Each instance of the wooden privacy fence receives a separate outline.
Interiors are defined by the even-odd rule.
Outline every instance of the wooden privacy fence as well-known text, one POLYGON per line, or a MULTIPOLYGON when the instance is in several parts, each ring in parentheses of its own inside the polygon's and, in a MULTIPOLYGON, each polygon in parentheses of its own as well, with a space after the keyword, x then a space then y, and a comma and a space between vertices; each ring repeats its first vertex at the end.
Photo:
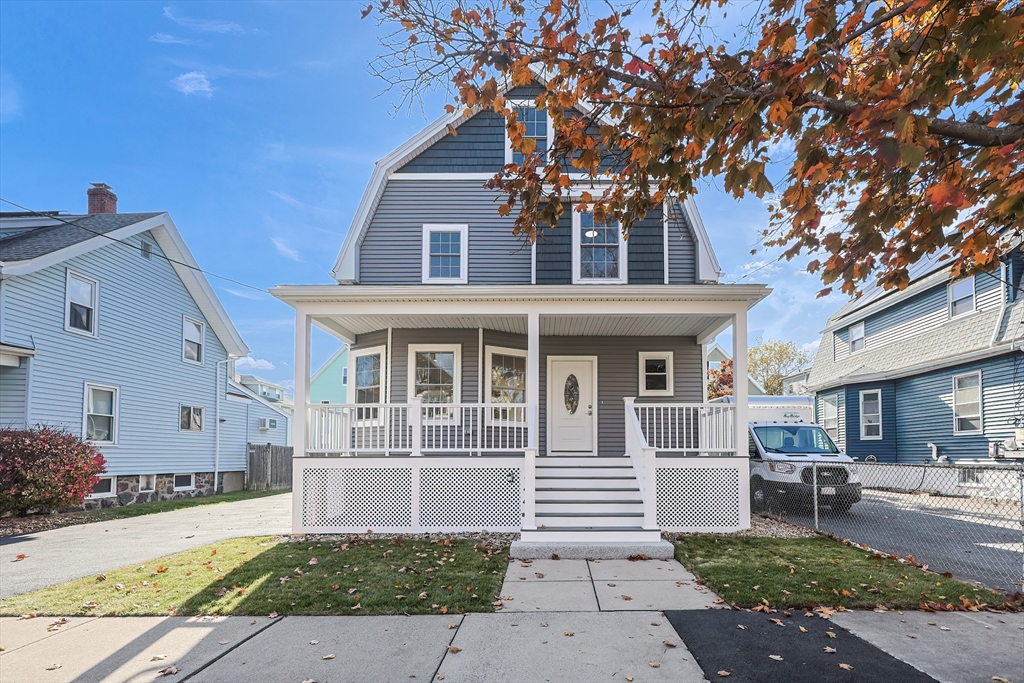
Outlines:
POLYGON ((248 465, 246 481, 246 489, 251 490, 267 490, 286 489, 292 487, 292 468, 293 448, 269 444, 260 445, 249 443, 248 448, 248 465))

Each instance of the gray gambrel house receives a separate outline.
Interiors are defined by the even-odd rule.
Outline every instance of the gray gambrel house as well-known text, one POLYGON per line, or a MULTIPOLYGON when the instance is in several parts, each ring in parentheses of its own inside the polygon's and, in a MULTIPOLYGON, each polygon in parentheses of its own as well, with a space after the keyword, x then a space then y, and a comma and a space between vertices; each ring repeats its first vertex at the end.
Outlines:
POLYGON ((849 454, 863 459, 873 455, 880 462, 913 462, 945 457, 951 460, 985 460, 995 455, 1007 439, 1016 439, 1018 450, 1024 447, 1024 394, 1024 295, 1021 291, 1024 262, 1019 241, 1006 252, 997 271, 951 280, 946 252, 939 252, 910 268, 911 283, 904 291, 886 291, 876 287, 840 309, 827 323, 807 384, 816 396, 817 418, 849 454))
MULTIPOLYGON (((295 530, 406 531, 481 529, 522 531, 523 542, 657 542, 661 529, 737 529, 749 525, 745 425, 746 311, 770 292, 763 285, 724 285, 710 237, 693 200, 669 201, 638 223, 625 241, 618 224, 602 224, 567 201, 562 221, 532 245, 512 235, 514 218, 498 216, 498 193, 484 188, 485 182, 514 158, 501 116, 485 110, 441 117, 376 164, 333 271, 334 286, 279 286, 272 293, 296 309, 295 530), (309 404, 309 328, 314 324, 350 344, 348 404, 309 404), (705 404, 706 348, 729 325, 734 327, 740 400, 736 406, 705 404)), ((534 107, 538 87, 517 87, 506 94, 542 150, 553 136, 545 112, 534 107)), ((579 177, 573 195, 595 187, 579 177)))
POLYGON ((245 388, 231 383, 233 359, 249 352, 167 213, 117 213, 115 194, 105 184, 90 188, 88 214, 41 213, 0 213, 0 427, 50 426, 66 429, 93 443, 106 459, 107 469, 87 503, 91 506, 208 494, 216 487, 240 488, 246 467, 247 442, 284 444, 288 417, 245 388))

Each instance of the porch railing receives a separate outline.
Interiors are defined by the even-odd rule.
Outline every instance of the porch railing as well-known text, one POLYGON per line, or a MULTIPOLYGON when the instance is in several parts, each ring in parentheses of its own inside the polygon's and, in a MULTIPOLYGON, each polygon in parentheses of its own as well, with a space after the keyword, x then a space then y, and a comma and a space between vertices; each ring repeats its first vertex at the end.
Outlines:
POLYGON ((530 447, 530 426, 536 424, 535 406, 523 404, 425 404, 415 399, 406 404, 321 404, 308 406, 306 455, 343 457, 365 455, 411 455, 463 453, 469 455, 522 452, 530 447))
POLYGON ((643 503, 643 528, 648 529, 657 528, 657 469, 656 449, 649 445, 634 406, 634 398, 625 398, 625 440, 626 454, 630 459, 635 472, 643 503))
POLYGON ((668 404, 634 403, 634 414, 648 446, 658 451, 672 451, 695 455, 737 455, 736 439, 735 406, 727 404, 688 404, 678 403, 668 404))

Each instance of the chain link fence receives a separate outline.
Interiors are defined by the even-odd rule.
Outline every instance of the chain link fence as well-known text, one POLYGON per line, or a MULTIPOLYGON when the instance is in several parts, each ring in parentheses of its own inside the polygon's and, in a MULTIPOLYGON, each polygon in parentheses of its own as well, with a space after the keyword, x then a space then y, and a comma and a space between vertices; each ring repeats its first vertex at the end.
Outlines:
POLYGON ((800 475, 810 494, 810 500, 795 508, 780 509, 786 518, 888 554, 909 557, 937 572, 949 572, 959 579, 973 581, 1011 593, 1024 590, 1024 465, 922 463, 918 464, 858 463, 855 467, 816 463, 804 467, 800 475), (856 492, 858 479, 860 484, 859 501, 856 492))

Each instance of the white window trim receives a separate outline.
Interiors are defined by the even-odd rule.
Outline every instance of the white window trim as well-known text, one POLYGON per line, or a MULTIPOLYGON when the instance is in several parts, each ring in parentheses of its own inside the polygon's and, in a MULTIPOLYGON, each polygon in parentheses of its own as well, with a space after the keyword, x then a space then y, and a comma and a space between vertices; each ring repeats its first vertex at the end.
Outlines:
POLYGON ((878 441, 883 439, 883 418, 882 393, 880 389, 874 389, 870 390, 863 390, 859 392, 859 411, 860 433, 860 440, 865 441, 878 441), (865 434, 864 411, 864 398, 866 394, 877 394, 878 398, 879 435, 875 436, 868 436, 865 434))
POLYGON ((98 338, 99 303, 100 293, 100 281, 67 268, 66 273, 64 313, 64 327, 65 331, 91 338, 98 338), (70 287, 72 277, 87 281, 93 285, 92 317, 92 331, 86 331, 70 326, 70 312, 71 294, 70 287))
MULTIPOLYGON (((462 379, 461 356, 461 344, 409 344, 408 349, 407 378, 407 398, 414 398, 415 380, 415 353, 420 352, 454 352, 453 393, 453 404, 461 404, 461 383, 462 379)), ((433 406, 446 404, 423 404, 433 406)))
POLYGON ((352 379, 351 394, 346 393, 346 403, 361 405, 377 405, 372 403, 359 404, 357 400, 358 390, 356 367, 356 358, 368 355, 380 355, 381 361, 381 375, 380 379, 379 404, 385 403, 386 387, 389 380, 388 376, 386 345, 376 346, 350 350, 348 362, 348 369, 349 375, 352 379))
POLYGON ((828 417, 826 409, 830 407, 835 410, 835 414, 833 418, 835 421, 835 427, 836 433, 835 440, 839 440, 840 436, 839 423, 839 413, 838 409, 839 405, 838 394, 829 394, 822 397, 821 423, 827 434, 829 428, 827 424, 828 417))
POLYGON ((206 420, 207 415, 205 411, 205 406, 188 403, 179 403, 179 409, 177 414, 178 426, 178 431, 181 433, 201 434, 205 432, 206 420), (181 408, 184 407, 194 408, 198 408, 202 411, 201 430, 181 429, 180 422, 181 408))
POLYGON ((619 253, 619 278, 590 278, 584 279, 580 277, 581 255, 581 240, 580 236, 581 224, 581 214, 573 205, 572 214, 572 284, 608 284, 613 285, 628 284, 628 264, 627 243, 622 234, 621 224, 618 225, 619 253))
MULTIPOLYGON (((492 364, 494 354, 527 358, 528 354, 527 350, 487 345, 485 349, 485 364, 484 369, 486 377, 486 396, 485 404, 499 407, 512 406, 521 406, 525 409, 528 404, 496 404, 491 402, 493 390, 492 364)), ((488 409, 485 413, 488 422, 507 424, 520 424, 528 422, 528 410, 523 410, 524 420, 494 418, 492 410, 488 409)))
POLYGON ((109 446, 115 446, 118 444, 119 428, 119 409, 120 387, 115 385, 108 385, 91 382, 86 382, 84 386, 82 422, 82 430, 81 432, 83 440, 87 440, 89 405, 89 395, 90 389, 94 388, 113 392, 113 411, 112 440, 108 441, 89 441, 90 444, 109 446))
POLYGON ((972 276, 967 278, 950 281, 947 285, 947 313, 949 319, 958 318, 977 311, 977 295, 975 278, 972 276), (953 285, 970 281, 971 291, 971 309, 955 315, 953 313, 953 285))
POLYGON ((176 473, 172 475, 173 491, 177 492, 180 491, 190 491, 195 490, 195 473, 176 473), (189 476, 191 479, 191 483, 189 486, 181 487, 177 486, 176 479, 180 476, 189 476))
POLYGON ((151 240, 145 239, 144 238, 140 240, 140 253, 142 257, 147 259, 151 259, 155 246, 151 240))
POLYGON ((662 397, 669 396, 674 396, 674 377, 673 352, 647 352, 643 351, 639 353, 639 362, 638 366, 639 376, 638 396, 662 397), (660 359, 662 358, 666 359, 667 381, 667 390, 650 390, 646 389, 646 378, 645 363, 647 359, 660 359))
POLYGON ((86 496, 86 500, 93 500, 109 498, 113 498, 117 496, 117 477, 113 475, 109 476, 99 476, 98 479, 102 480, 107 479, 111 480, 111 491, 108 493, 90 493, 86 496))
POLYGON ((139 477, 139 492, 142 493, 154 492, 156 490, 156 486, 157 474, 140 474, 139 477), (145 477, 152 477, 152 488, 143 488, 143 482, 145 477))
POLYGON ((466 284, 468 280, 468 253, 469 249, 468 230, 468 224, 423 224, 422 229, 422 283, 452 284, 466 284), (430 232, 460 232, 460 277, 454 278, 430 277, 430 232))
POLYGON ((347 387, 348 383, 349 371, 347 364, 346 366, 342 368, 342 378, 341 385, 347 387))
POLYGON ((181 360, 185 363, 201 367, 205 366, 205 360, 207 353, 206 330, 206 322, 187 315, 183 315, 182 323, 181 340, 181 360), (201 327, 200 354, 200 361, 193 361, 186 358, 185 349, 186 349, 185 326, 186 321, 191 322, 201 327))
POLYGON ((952 376, 951 381, 952 388, 951 403, 953 415, 953 435, 976 436, 980 434, 984 434, 984 414, 983 375, 981 370, 964 373, 960 373, 952 376), (979 403, 978 416, 980 428, 976 430, 958 430, 957 424, 956 382, 958 378, 970 376, 977 376, 978 380, 979 403))
MULTIPOLYGON (((513 151, 510 138, 508 132, 507 125, 503 125, 505 156, 505 165, 513 163, 513 151)), ((520 107, 529 107, 536 108, 536 101, 529 99, 515 99, 513 100, 506 100, 506 106, 511 110, 520 107)), ((549 153, 552 148, 554 143, 554 131, 550 115, 548 115, 547 134, 547 146, 549 153)))
POLYGON ((848 351, 850 355, 862 352, 866 350, 866 334, 865 323, 862 321, 848 327, 848 351), (858 328, 862 329, 860 338, 862 342, 862 348, 855 350, 853 348, 853 331, 858 328))

